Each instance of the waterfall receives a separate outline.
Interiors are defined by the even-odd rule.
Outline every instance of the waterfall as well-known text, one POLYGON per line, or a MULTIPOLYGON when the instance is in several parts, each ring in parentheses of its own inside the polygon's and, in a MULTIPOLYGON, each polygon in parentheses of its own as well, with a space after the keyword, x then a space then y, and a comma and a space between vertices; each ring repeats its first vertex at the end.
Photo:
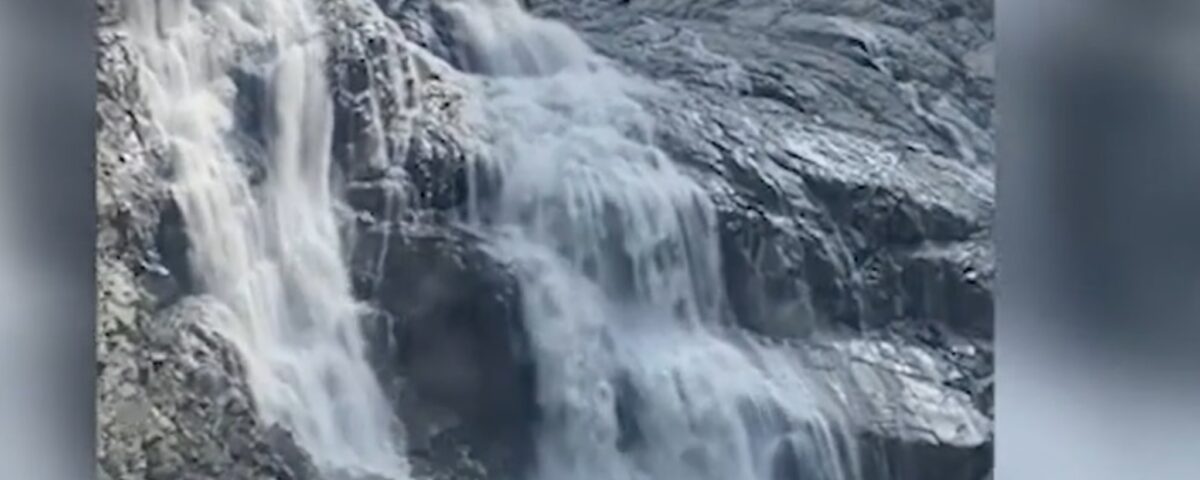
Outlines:
POLYGON ((854 479, 860 476, 852 440, 828 387, 814 380, 791 346, 768 346, 725 325, 728 313, 721 273, 715 209, 702 186, 655 147, 652 119, 634 99, 637 94, 653 94, 653 85, 623 73, 594 53, 564 25, 530 16, 513 0, 447 0, 442 4, 452 23, 458 65, 482 76, 483 96, 474 117, 484 137, 484 155, 474 167, 472 203, 467 210, 468 222, 489 236, 492 252, 515 265, 521 274, 525 318, 538 368, 540 419, 535 476, 543 480, 703 479, 716 480, 854 479))
POLYGON ((359 324, 360 307, 353 299, 341 248, 330 183, 332 105, 325 79, 325 55, 320 24, 307 0, 129 0, 129 35, 138 49, 149 110, 167 143, 174 171, 173 195, 183 214, 191 246, 189 259, 198 288, 225 307, 213 326, 240 351, 254 400, 264 419, 287 427, 323 471, 331 476, 408 478, 399 428, 366 360, 359 324), (253 121, 262 124, 258 149, 245 148, 246 127, 238 124, 250 87, 235 82, 248 77, 259 82, 262 110, 253 121), (252 183, 244 165, 261 163, 267 172, 260 185, 252 183))

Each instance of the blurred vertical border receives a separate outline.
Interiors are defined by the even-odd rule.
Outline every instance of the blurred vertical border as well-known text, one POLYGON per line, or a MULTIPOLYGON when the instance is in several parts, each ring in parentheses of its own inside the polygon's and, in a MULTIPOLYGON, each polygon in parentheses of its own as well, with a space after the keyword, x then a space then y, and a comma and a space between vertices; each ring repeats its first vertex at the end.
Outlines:
POLYGON ((77 480, 95 477, 94 348, 94 161, 95 63, 93 54, 95 3, 85 0, 5 0, 0 3, 0 478, 30 480, 77 480))
POLYGON ((999 255, 996 479, 1045 479, 1200 479, 1200 2, 1192 0, 999 0, 999 213, 998 240, 999 255))

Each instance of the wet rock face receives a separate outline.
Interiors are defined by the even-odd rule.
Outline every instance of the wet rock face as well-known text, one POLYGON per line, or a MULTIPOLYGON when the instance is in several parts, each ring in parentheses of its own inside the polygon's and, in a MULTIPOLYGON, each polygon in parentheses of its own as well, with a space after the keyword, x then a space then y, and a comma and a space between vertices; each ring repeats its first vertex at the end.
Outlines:
POLYGON ((348 180, 375 180, 396 172, 389 169, 390 159, 403 151, 413 97, 414 78, 406 46, 399 38, 393 26, 371 12, 369 6, 350 2, 331 2, 323 6, 330 30, 329 82, 333 91, 334 109, 333 156, 348 180))
POLYGON ((554 0, 528 1, 538 14, 558 18, 584 33, 591 46, 635 73, 656 81, 667 93, 641 99, 656 115, 659 144, 711 186, 720 210, 726 278, 736 316, 750 329, 771 335, 800 336, 821 324, 867 330, 900 321, 948 324, 976 335, 990 336, 992 323, 990 283, 994 273, 989 234, 994 209, 991 64, 993 35, 991 2, 982 0, 845 2, 813 0, 787 3, 751 0, 729 2, 599 1, 576 5, 554 0))
POLYGON ((506 267, 485 252, 479 239, 452 226, 453 212, 466 202, 467 133, 459 121, 466 88, 450 66, 416 46, 439 52, 434 6, 428 1, 380 2, 377 11, 369 3, 331 2, 325 8, 336 36, 330 70, 335 102, 335 157, 343 170, 352 279, 356 295, 375 311, 364 319, 371 363, 408 432, 408 443, 415 470, 436 478, 484 478, 485 472, 516 471, 528 458, 535 411, 533 369, 521 320, 516 280, 506 267))
POLYGON ((436 402, 443 403, 475 419, 501 422, 521 408, 521 397, 529 395, 518 391, 529 387, 528 380, 522 380, 525 334, 522 329, 516 282, 512 274, 472 243, 467 235, 452 230, 440 231, 428 228, 421 232, 397 232, 387 237, 382 269, 383 274, 375 296, 381 309, 389 315, 398 363, 408 371, 408 379, 436 402))
POLYGON ((534 370, 520 311, 518 287, 513 273, 482 250, 477 239, 449 227, 411 226, 407 229, 373 231, 359 242, 359 248, 382 249, 359 258, 376 259, 380 264, 363 266, 381 273, 372 297, 381 312, 368 321, 370 351, 380 377, 396 402, 398 414, 405 418, 410 437, 410 448, 419 456, 440 456, 457 443, 471 447, 491 469, 516 470, 527 462, 537 415, 534 370))
POLYGON ((371 214, 376 220, 388 220, 406 210, 448 210, 462 205, 466 195, 466 172, 468 149, 462 144, 468 136, 459 120, 466 88, 457 73, 421 46, 435 50, 432 10, 427 1, 380 2, 381 11, 366 2, 329 2, 323 6, 331 36, 330 81, 334 103, 334 157, 346 182, 347 199, 355 210, 371 214))
POLYGON ((484 252, 478 239, 450 226, 453 213, 467 200, 468 133, 459 120, 466 88, 460 74, 429 52, 443 51, 432 2, 419 1, 379 1, 379 11, 367 2, 330 2, 323 7, 334 36, 330 70, 335 106, 334 155, 342 174, 353 283, 356 295, 375 311, 364 318, 370 361, 406 430, 413 471, 428 478, 483 479, 520 470, 529 460, 535 411, 533 370, 519 313, 517 283, 506 267, 484 252))

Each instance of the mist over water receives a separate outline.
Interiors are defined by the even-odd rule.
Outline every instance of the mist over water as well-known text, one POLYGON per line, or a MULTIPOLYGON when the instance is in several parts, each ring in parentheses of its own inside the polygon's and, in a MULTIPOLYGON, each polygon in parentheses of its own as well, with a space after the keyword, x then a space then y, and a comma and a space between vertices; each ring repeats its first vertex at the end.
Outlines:
POLYGON ((325 472, 352 477, 368 473, 394 478, 408 477, 399 428, 363 354, 363 340, 358 321, 359 308, 352 296, 333 209, 330 185, 332 108, 325 76, 325 53, 318 23, 307 0, 197 1, 130 1, 130 29, 142 59, 148 107, 167 142, 174 172, 173 194, 183 214, 191 246, 189 261, 201 291, 215 298, 224 309, 213 326, 239 349, 258 408, 267 421, 285 425, 325 472), (230 74, 237 68, 248 68, 250 77, 262 82, 265 107, 261 113, 263 151, 256 155, 235 143, 237 87, 230 74), (263 161, 267 172, 261 185, 252 186, 243 165, 263 161))
POLYGON ((491 235, 494 253, 514 263, 522 274, 525 319, 538 365, 538 399, 542 412, 535 477, 544 480, 676 479, 746 480, 859 478, 856 455, 829 391, 812 379, 789 347, 767 347, 722 325, 728 310, 722 283, 714 207, 700 186, 653 144, 653 121, 631 97, 633 91, 647 92, 653 87, 616 70, 562 25, 528 16, 513 0, 447 1, 462 50, 457 53, 460 65, 485 77, 485 94, 476 117, 487 138, 485 154, 475 170, 473 191, 489 192, 468 208, 471 222, 491 235))

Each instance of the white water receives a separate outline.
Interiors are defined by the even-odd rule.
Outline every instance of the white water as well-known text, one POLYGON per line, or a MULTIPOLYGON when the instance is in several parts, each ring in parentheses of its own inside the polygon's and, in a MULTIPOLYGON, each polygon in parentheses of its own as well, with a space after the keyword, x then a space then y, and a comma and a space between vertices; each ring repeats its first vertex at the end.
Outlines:
POLYGON ((765 347, 720 326, 726 311, 713 206, 695 180, 675 168, 653 142, 652 120, 630 96, 651 87, 610 67, 565 26, 529 16, 512 0, 445 0, 464 50, 458 57, 467 69, 486 75, 486 91, 476 118, 486 135, 485 157, 476 168, 474 190, 496 192, 473 201, 468 215, 472 224, 491 234, 495 253, 512 261, 522 273, 526 320, 538 366, 538 398, 544 417, 539 429, 536 478, 551 480, 697 479, 701 480, 858 479, 855 453, 836 404, 785 347, 765 347), (794 465, 782 467, 776 457, 782 449, 793 451, 794 465))
POLYGON ((335 219, 329 181, 332 108, 324 75, 324 52, 319 23, 306 0, 129 0, 129 31, 139 51, 149 110, 170 145, 176 176, 172 191, 183 212, 192 247, 190 261, 200 288, 228 307, 215 326, 240 350, 257 406, 266 420, 286 425, 326 473, 351 476, 373 474, 396 479, 409 476, 399 429, 363 354, 363 341, 358 323, 359 307, 352 298, 335 219), (237 64, 256 66, 267 81, 267 181, 252 189, 238 163, 240 151, 231 147, 236 88, 228 73, 237 64))
MULTIPOLYGON (((607 65, 564 25, 529 17, 513 0, 443 0, 464 42, 460 57, 469 69, 489 76, 478 118, 488 154, 476 167, 475 184, 499 183, 494 196, 476 198, 469 207, 471 223, 491 234, 495 253, 513 261, 522 272, 526 316, 538 363, 539 401, 545 415, 539 432, 536 477, 542 480, 700 479, 705 480, 854 479, 860 477, 839 410, 786 348, 764 346, 719 326, 726 310, 713 208, 702 188, 653 145, 653 124, 630 94, 649 87, 607 65), (798 464, 780 470, 776 457, 781 449, 792 450, 798 464)), ((130 29, 143 61, 149 107, 175 154, 175 196, 183 210, 193 248, 191 262, 201 287, 228 308, 216 326, 240 349, 258 407, 266 419, 284 424, 327 473, 408 478, 401 434, 366 361, 329 191, 331 104, 323 73, 324 51, 317 20, 304 0, 130 0, 130 29), (239 164, 240 150, 230 147, 236 89, 228 72, 241 63, 267 66, 258 73, 269 79, 268 173, 264 185, 251 188, 239 164)))

